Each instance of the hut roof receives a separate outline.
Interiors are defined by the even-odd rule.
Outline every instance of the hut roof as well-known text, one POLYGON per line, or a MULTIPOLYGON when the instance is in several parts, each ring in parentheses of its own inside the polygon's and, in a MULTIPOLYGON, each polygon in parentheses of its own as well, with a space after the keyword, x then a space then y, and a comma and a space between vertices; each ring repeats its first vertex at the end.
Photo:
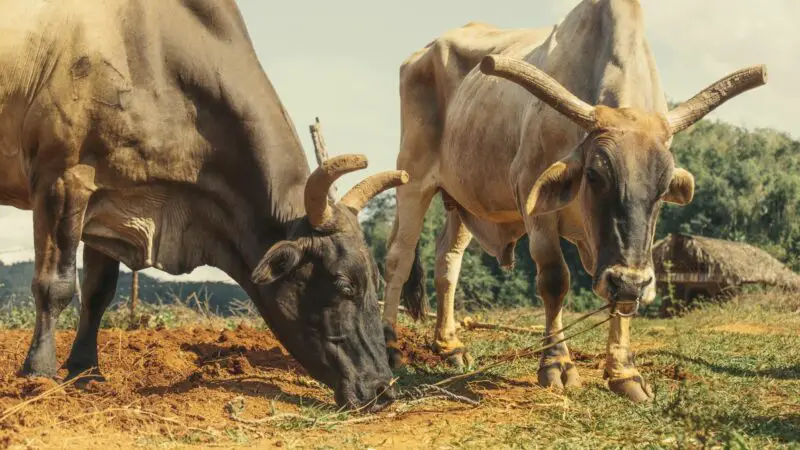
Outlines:
POLYGON ((796 274, 766 252, 749 244, 705 237, 682 234, 669 235, 655 244, 653 248, 653 261, 659 281, 666 281, 668 273, 665 263, 670 260, 669 279, 676 282, 714 282, 727 284, 758 283, 800 289, 800 275, 796 274))

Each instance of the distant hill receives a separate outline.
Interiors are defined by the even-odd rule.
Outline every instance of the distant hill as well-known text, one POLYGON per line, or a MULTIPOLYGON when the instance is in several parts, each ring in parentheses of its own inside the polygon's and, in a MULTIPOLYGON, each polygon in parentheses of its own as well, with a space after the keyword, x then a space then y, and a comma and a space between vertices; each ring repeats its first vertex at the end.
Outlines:
MULTIPOLYGON (((238 285, 218 282, 169 282, 161 281, 140 273, 139 278, 139 297, 141 301, 149 303, 172 303, 176 297, 184 300, 194 292, 202 301, 208 300, 210 310, 225 315, 230 313, 230 300, 247 300, 248 296, 238 285)), ((34 271, 34 262, 25 262, 7 265, 0 262, 0 306, 28 299, 32 296, 30 286, 34 271)), ((120 272, 116 295, 114 302, 126 302, 130 299, 132 274, 128 272, 120 272)))

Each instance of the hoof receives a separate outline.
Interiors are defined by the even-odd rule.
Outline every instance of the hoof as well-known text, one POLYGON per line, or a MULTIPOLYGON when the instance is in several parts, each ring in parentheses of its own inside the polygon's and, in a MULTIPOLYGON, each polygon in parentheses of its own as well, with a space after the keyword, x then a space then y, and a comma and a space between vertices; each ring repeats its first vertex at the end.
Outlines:
POLYGON ((401 369, 405 364, 405 360, 399 346, 397 335, 393 325, 387 322, 384 322, 383 328, 388 360, 389 365, 393 369, 401 369))
POLYGON ((626 397, 633 402, 636 403, 648 402, 653 400, 654 396, 652 389, 640 376, 629 378, 608 381, 609 389, 619 395, 626 397))
POLYGON ((401 351, 393 346, 389 346, 391 347, 387 347, 387 351, 388 361, 391 369, 396 370, 404 367, 406 363, 401 351))
POLYGON ((57 372, 54 364, 52 368, 48 367, 45 368, 41 367, 36 367, 26 361, 23 365, 21 369, 17 372, 17 376, 27 378, 49 378, 53 379, 56 378, 57 372))
POLYGON ((458 370, 463 371, 471 370, 473 366, 474 360, 469 352, 464 347, 453 352, 446 356, 442 355, 443 358, 448 365, 453 367, 458 370))
POLYGON ((577 389, 582 387, 582 383, 577 369, 574 365, 570 363, 564 371, 563 369, 561 376, 561 380, 563 384, 566 389, 577 389))
POLYGON ((461 341, 456 338, 450 342, 437 340, 432 345, 434 353, 440 356, 446 363, 446 364, 459 370, 466 370, 472 367, 474 361, 467 348, 461 341))
POLYGON ((67 381, 75 380, 73 385, 80 388, 86 388, 91 383, 104 383, 108 380, 101 374, 97 368, 93 368, 89 370, 71 370, 65 379, 67 381))
POLYGON ((580 388, 582 384, 577 368, 570 362, 565 363, 554 363, 540 368, 537 373, 540 386, 547 388, 551 388, 560 389, 565 388, 567 389, 580 388))

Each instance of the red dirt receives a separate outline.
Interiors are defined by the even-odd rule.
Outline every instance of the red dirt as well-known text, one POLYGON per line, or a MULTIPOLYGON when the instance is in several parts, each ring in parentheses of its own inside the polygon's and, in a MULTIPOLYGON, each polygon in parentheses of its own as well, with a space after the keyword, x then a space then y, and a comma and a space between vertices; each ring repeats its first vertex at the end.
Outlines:
MULTIPOLYGON (((333 393, 306 375, 302 367, 289 356, 269 331, 242 326, 233 331, 205 327, 136 331, 104 330, 99 334, 100 364, 107 383, 90 383, 84 390, 73 386, 59 387, 60 380, 19 378, 16 374, 30 342, 30 331, 0 331, 0 448, 72 448, 95 449, 145 447, 224 446, 291 447, 300 442, 303 446, 338 445, 357 435, 365 445, 384 448, 433 448, 460 438, 460 430, 478 423, 489 425, 514 422, 521 410, 564 408, 563 397, 536 387, 535 375, 512 380, 500 377, 492 381, 468 383, 473 396, 481 396, 480 408, 444 401, 425 403, 408 410, 382 413, 379 421, 347 425, 332 430, 324 426, 306 427, 282 421, 253 425, 233 421, 227 405, 245 404, 239 415, 245 419, 266 418, 276 413, 299 413, 309 418, 315 414, 304 407, 332 407, 333 393)), ((423 337, 402 326, 398 331, 404 355, 410 366, 422 369, 442 364, 423 337)), ((603 385, 597 365, 602 356, 572 352, 587 385, 603 385)), ((57 334, 57 352, 62 361, 69 351, 75 332, 63 331, 57 334)))
MULTIPOLYGON (((33 443, 34 447, 67 446, 65 439, 76 439, 71 445, 86 448, 105 447, 92 436, 101 433, 105 437, 119 435, 128 438, 115 441, 115 445, 145 443, 150 439, 191 440, 218 439, 219 429, 249 427, 232 422, 224 406, 239 395, 247 400, 243 417, 264 417, 270 415, 274 407, 283 412, 296 411, 298 406, 332 405, 332 392, 307 376, 305 371, 280 345, 269 331, 241 326, 235 330, 217 330, 203 327, 162 330, 102 330, 99 336, 100 364, 106 383, 90 382, 83 390, 70 385, 59 389, 60 380, 20 378, 16 374, 25 356, 30 338, 30 331, 0 331, 0 419, 21 402, 36 400, 0 421, 0 449, 33 443)), ((408 361, 415 366, 435 365, 440 361, 423 341, 408 329, 401 328, 403 351, 408 361)), ((63 331, 57 334, 57 353, 61 362, 68 354, 75 332, 63 331)), ((58 375, 62 377, 67 374, 62 369, 58 375)))
MULTIPOLYGON (((59 429, 65 426, 73 427, 76 422, 92 430, 92 423, 106 414, 98 411, 127 408, 138 412, 116 416, 113 423, 104 423, 103 428, 112 427, 118 432, 124 433, 141 430, 146 423, 171 426, 177 424, 167 419, 177 416, 194 419, 192 427, 201 429, 228 420, 221 406, 239 394, 248 399, 248 413, 266 415, 270 410, 269 400, 279 395, 291 401, 309 403, 330 401, 330 392, 304 376, 304 370, 286 353, 269 332, 240 326, 236 331, 189 328, 172 330, 102 331, 99 338, 100 364, 108 383, 90 383, 82 393, 71 386, 56 392, 0 422, 0 449, 15 442, 29 428, 59 429), (150 414, 166 417, 162 420, 150 414)), ((15 375, 24 357, 30 337, 30 332, 4 332, 0 341, 0 412, 58 386, 57 382, 49 379, 24 379, 15 375)), ((57 337, 58 355, 64 358, 74 337, 74 332, 60 332, 57 337)))

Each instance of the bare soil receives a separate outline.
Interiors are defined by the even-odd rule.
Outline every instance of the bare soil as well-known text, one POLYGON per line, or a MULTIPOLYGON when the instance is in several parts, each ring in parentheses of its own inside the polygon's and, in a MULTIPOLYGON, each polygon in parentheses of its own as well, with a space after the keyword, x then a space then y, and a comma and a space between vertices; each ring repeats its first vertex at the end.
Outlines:
MULTIPOLYGON (((276 413, 315 414, 335 414, 331 392, 306 375, 302 367, 290 357, 269 331, 241 326, 234 330, 218 330, 200 327, 157 330, 102 330, 99 336, 100 362, 106 383, 90 382, 84 389, 63 383, 61 379, 21 378, 16 373, 24 358, 30 338, 30 331, 0 331, 0 448, 94 448, 167 447, 222 445, 281 447, 299 443, 314 446, 326 443, 334 431, 330 426, 309 427, 305 422, 294 430, 291 422, 271 422, 255 425, 234 420, 227 405, 236 399, 245 406, 236 416, 247 421, 270 417, 276 413)), ((343 424, 344 433, 356 433, 377 445, 408 448, 426 447, 459 433, 452 423, 497 420, 486 407, 478 411, 468 405, 441 401, 422 405, 405 413, 385 412, 378 422, 343 424), (443 421, 444 411, 449 411, 447 421, 443 421), (421 439, 420 431, 431 435, 421 439)), ((419 336, 403 328, 402 335, 406 360, 413 366, 432 366, 440 362, 419 336)), ((524 390, 536 380, 518 380, 495 398, 506 406, 524 401, 524 390)), ((57 335, 58 355, 62 359, 67 355, 75 332, 63 331, 57 335)), ((350 415, 341 420, 358 419, 359 415, 350 415)))
MULTIPOLYGON (((0 330, 0 450, 31 448, 109 449, 124 448, 525 448, 550 447, 555 438, 565 448, 595 448, 601 443, 613 446, 658 442, 666 447, 681 446, 675 439, 687 435, 692 448, 712 430, 732 426, 745 431, 758 449, 795 442, 800 421, 796 400, 800 387, 797 368, 783 349, 764 358, 764 349, 797 348, 797 318, 785 319, 781 326, 742 320, 746 311, 733 320, 694 318, 706 326, 685 325, 679 333, 672 322, 642 323, 636 338, 637 365, 646 379, 657 382, 662 396, 656 406, 640 409, 608 392, 602 377, 604 359, 602 330, 571 344, 574 363, 578 364, 584 388, 572 393, 559 393, 537 386, 535 359, 512 363, 507 370, 476 378, 458 386, 457 393, 481 400, 478 407, 445 399, 410 403, 407 398, 377 415, 343 414, 335 409, 332 392, 312 379, 267 330, 241 325, 232 330, 213 324, 168 329, 104 330, 99 334, 100 366, 108 382, 78 387, 59 379, 26 379, 18 376, 32 332, 0 330), (751 354, 770 363, 756 368, 747 364, 751 354), (749 402, 739 418, 730 414, 745 398, 749 402), (685 342, 688 358, 674 348, 683 333, 685 342), (724 334, 750 340, 727 346, 724 334), (753 373, 770 381, 761 386, 753 373)), ((400 387, 409 392, 409 386, 434 382, 455 373, 442 369, 441 360, 429 349, 427 334, 400 327, 399 333, 405 360, 411 369, 400 373, 400 387)), ((485 345, 480 367, 532 343, 514 334, 492 331, 462 333, 475 348, 485 345)), ((58 356, 63 362, 74 338, 73 331, 60 331, 57 336, 58 356)))

